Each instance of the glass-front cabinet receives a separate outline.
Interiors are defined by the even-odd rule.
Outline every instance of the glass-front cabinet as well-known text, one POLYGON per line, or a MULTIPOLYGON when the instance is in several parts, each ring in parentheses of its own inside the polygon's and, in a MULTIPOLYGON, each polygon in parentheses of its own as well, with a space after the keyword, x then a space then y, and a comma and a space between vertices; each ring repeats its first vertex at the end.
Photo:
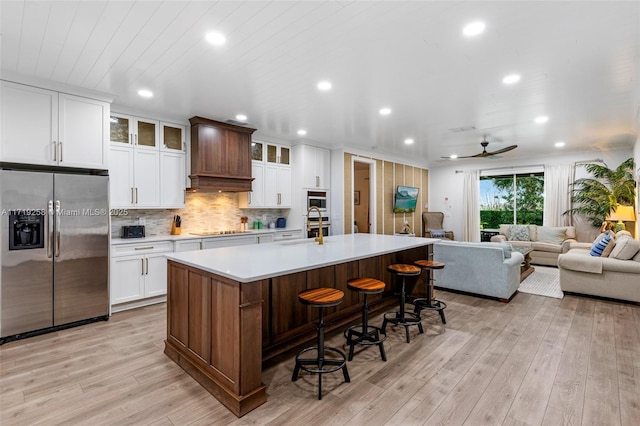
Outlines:
POLYGON ((160 125, 161 129, 160 133, 162 149, 166 150, 179 151, 184 152, 186 148, 185 139, 186 129, 185 131, 185 126, 179 125, 173 123, 161 122, 160 125))
POLYGON ((117 144, 132 144, 131 137, 133 132, 132 117, 126 116, 122 116, 114 114, 111 114, 110 121, 110 142, 117 144))
POLYGON ((264 161, 264 157, 263 152, 264 146, 262 142, 254 141, 253 140, 251 145, 252 153, 252 160, 255 161, 263 162, 264 161))
POLYGON ((267 144, 266 147, 267 154, 266 158, 267 162, 273 164, 290 165, 290 147, 286 146, 279 145, 273 144, 267 144))
POLYGON ((159 121, 115 113, 112 113, 110 117, 110 142, 116 144, 127 144, 150 149, 157 149, 159 140, 159 121))

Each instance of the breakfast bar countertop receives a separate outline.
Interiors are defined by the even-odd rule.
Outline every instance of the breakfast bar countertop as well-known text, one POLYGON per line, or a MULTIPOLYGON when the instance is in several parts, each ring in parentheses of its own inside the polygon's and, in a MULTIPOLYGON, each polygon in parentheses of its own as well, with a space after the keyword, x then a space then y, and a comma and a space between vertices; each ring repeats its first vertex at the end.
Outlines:
POLYGON ((359 233, 324 237, 324 245, 319 245, 312 238, 262 244, 228 247, 178 253, 166 254, 168 259, 237 281, 245 283, 331 265, 433 244, 439 239, 417 237, 413 238, 398 236, 359 233))

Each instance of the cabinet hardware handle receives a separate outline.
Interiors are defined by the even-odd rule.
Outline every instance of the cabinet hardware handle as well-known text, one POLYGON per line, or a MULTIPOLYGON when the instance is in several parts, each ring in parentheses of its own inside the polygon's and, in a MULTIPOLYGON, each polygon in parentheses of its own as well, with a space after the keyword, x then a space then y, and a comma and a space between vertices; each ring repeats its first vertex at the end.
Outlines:
POLYGON ((149 250, 154 249, 154 246, 148 246, 144 247, 135 247, 134 250, 149 250))
POLYGON ((293 234, 282 234, 282 237, 289 237, 293 236, 293 234))
POLYGON ((138 204, 138 189, 136 186, 135 191, 135 204, 138 204))
POLYGON ((60 149, 59 156, 59 161, 62 162, 63 160, 63 151, 62 142, 57 143, 59 144, 59 151, 60 149))
POLYGON ((132 133, 129 133, 129 144, 132 144, 132 133))
POLYGON ((131 204, 134 204, 134 189, 135 188, 131 187, 131 204))
POLYGON ((149 267, 149 260, 147 257, 145 260, 146 266, 146 270, 145 274, 148 275, 149 267))
POLYGON ((321 186, 318 184, 320 183, 319 180, 320 182, 319 176, 316 176, 316 187, 317 187, 321 186))
POLYGON ((141 275, 144 275, 144 258, 141 258, 141 275))
POLYGON ((252 193, 250 192, 248 192, 248 204, 251 204, 252 202, 252 193))
POLYGON ((56 141, 52 141, 53 149, 53 161, 56 162, 57 160, 57 143, 56 141))
POLYGON ((138 135, 136 134, 134 135, 135 141, 134 145, 138 145, 138 135))
POLYGON ((278 198, 277 196, 278 199, 277 204, 280 205, 281 203, 281 193, 279 193, 277 194, 278 198))

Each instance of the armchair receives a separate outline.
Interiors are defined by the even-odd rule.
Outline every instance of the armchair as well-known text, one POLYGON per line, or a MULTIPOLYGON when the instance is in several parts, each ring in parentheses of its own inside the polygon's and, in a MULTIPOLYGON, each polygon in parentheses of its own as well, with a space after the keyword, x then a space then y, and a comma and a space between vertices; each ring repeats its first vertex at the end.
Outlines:
POLYGON ((444 231, 444 237, 433 237, 431 231, 432 230, 442 230, 445 228, 443 227, 444 213, 442 212, 422 212, 423 231, 424 237, 431 238, 439 238, 447 240, 454 240, 454 235, 452 231, 444 231))

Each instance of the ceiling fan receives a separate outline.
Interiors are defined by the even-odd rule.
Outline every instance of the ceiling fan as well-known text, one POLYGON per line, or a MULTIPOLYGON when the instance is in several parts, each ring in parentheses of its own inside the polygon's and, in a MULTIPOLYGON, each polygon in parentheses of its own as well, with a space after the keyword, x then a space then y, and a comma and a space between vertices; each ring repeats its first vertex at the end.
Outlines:
MULTIPOLYGON (((501 149, 492 152, 488 152, 486 149, 489 143, 486 139, 486 137, 484 137, 482 142, 480 143, 483 148, 482 152, 474 155, 466 156, 460 156, 454 158, 477 158, 492 157, 512 150, 518 147, 515 145, 511 145, 501 149)), ((449 159, 454 157, 441 157, 449 159)))

